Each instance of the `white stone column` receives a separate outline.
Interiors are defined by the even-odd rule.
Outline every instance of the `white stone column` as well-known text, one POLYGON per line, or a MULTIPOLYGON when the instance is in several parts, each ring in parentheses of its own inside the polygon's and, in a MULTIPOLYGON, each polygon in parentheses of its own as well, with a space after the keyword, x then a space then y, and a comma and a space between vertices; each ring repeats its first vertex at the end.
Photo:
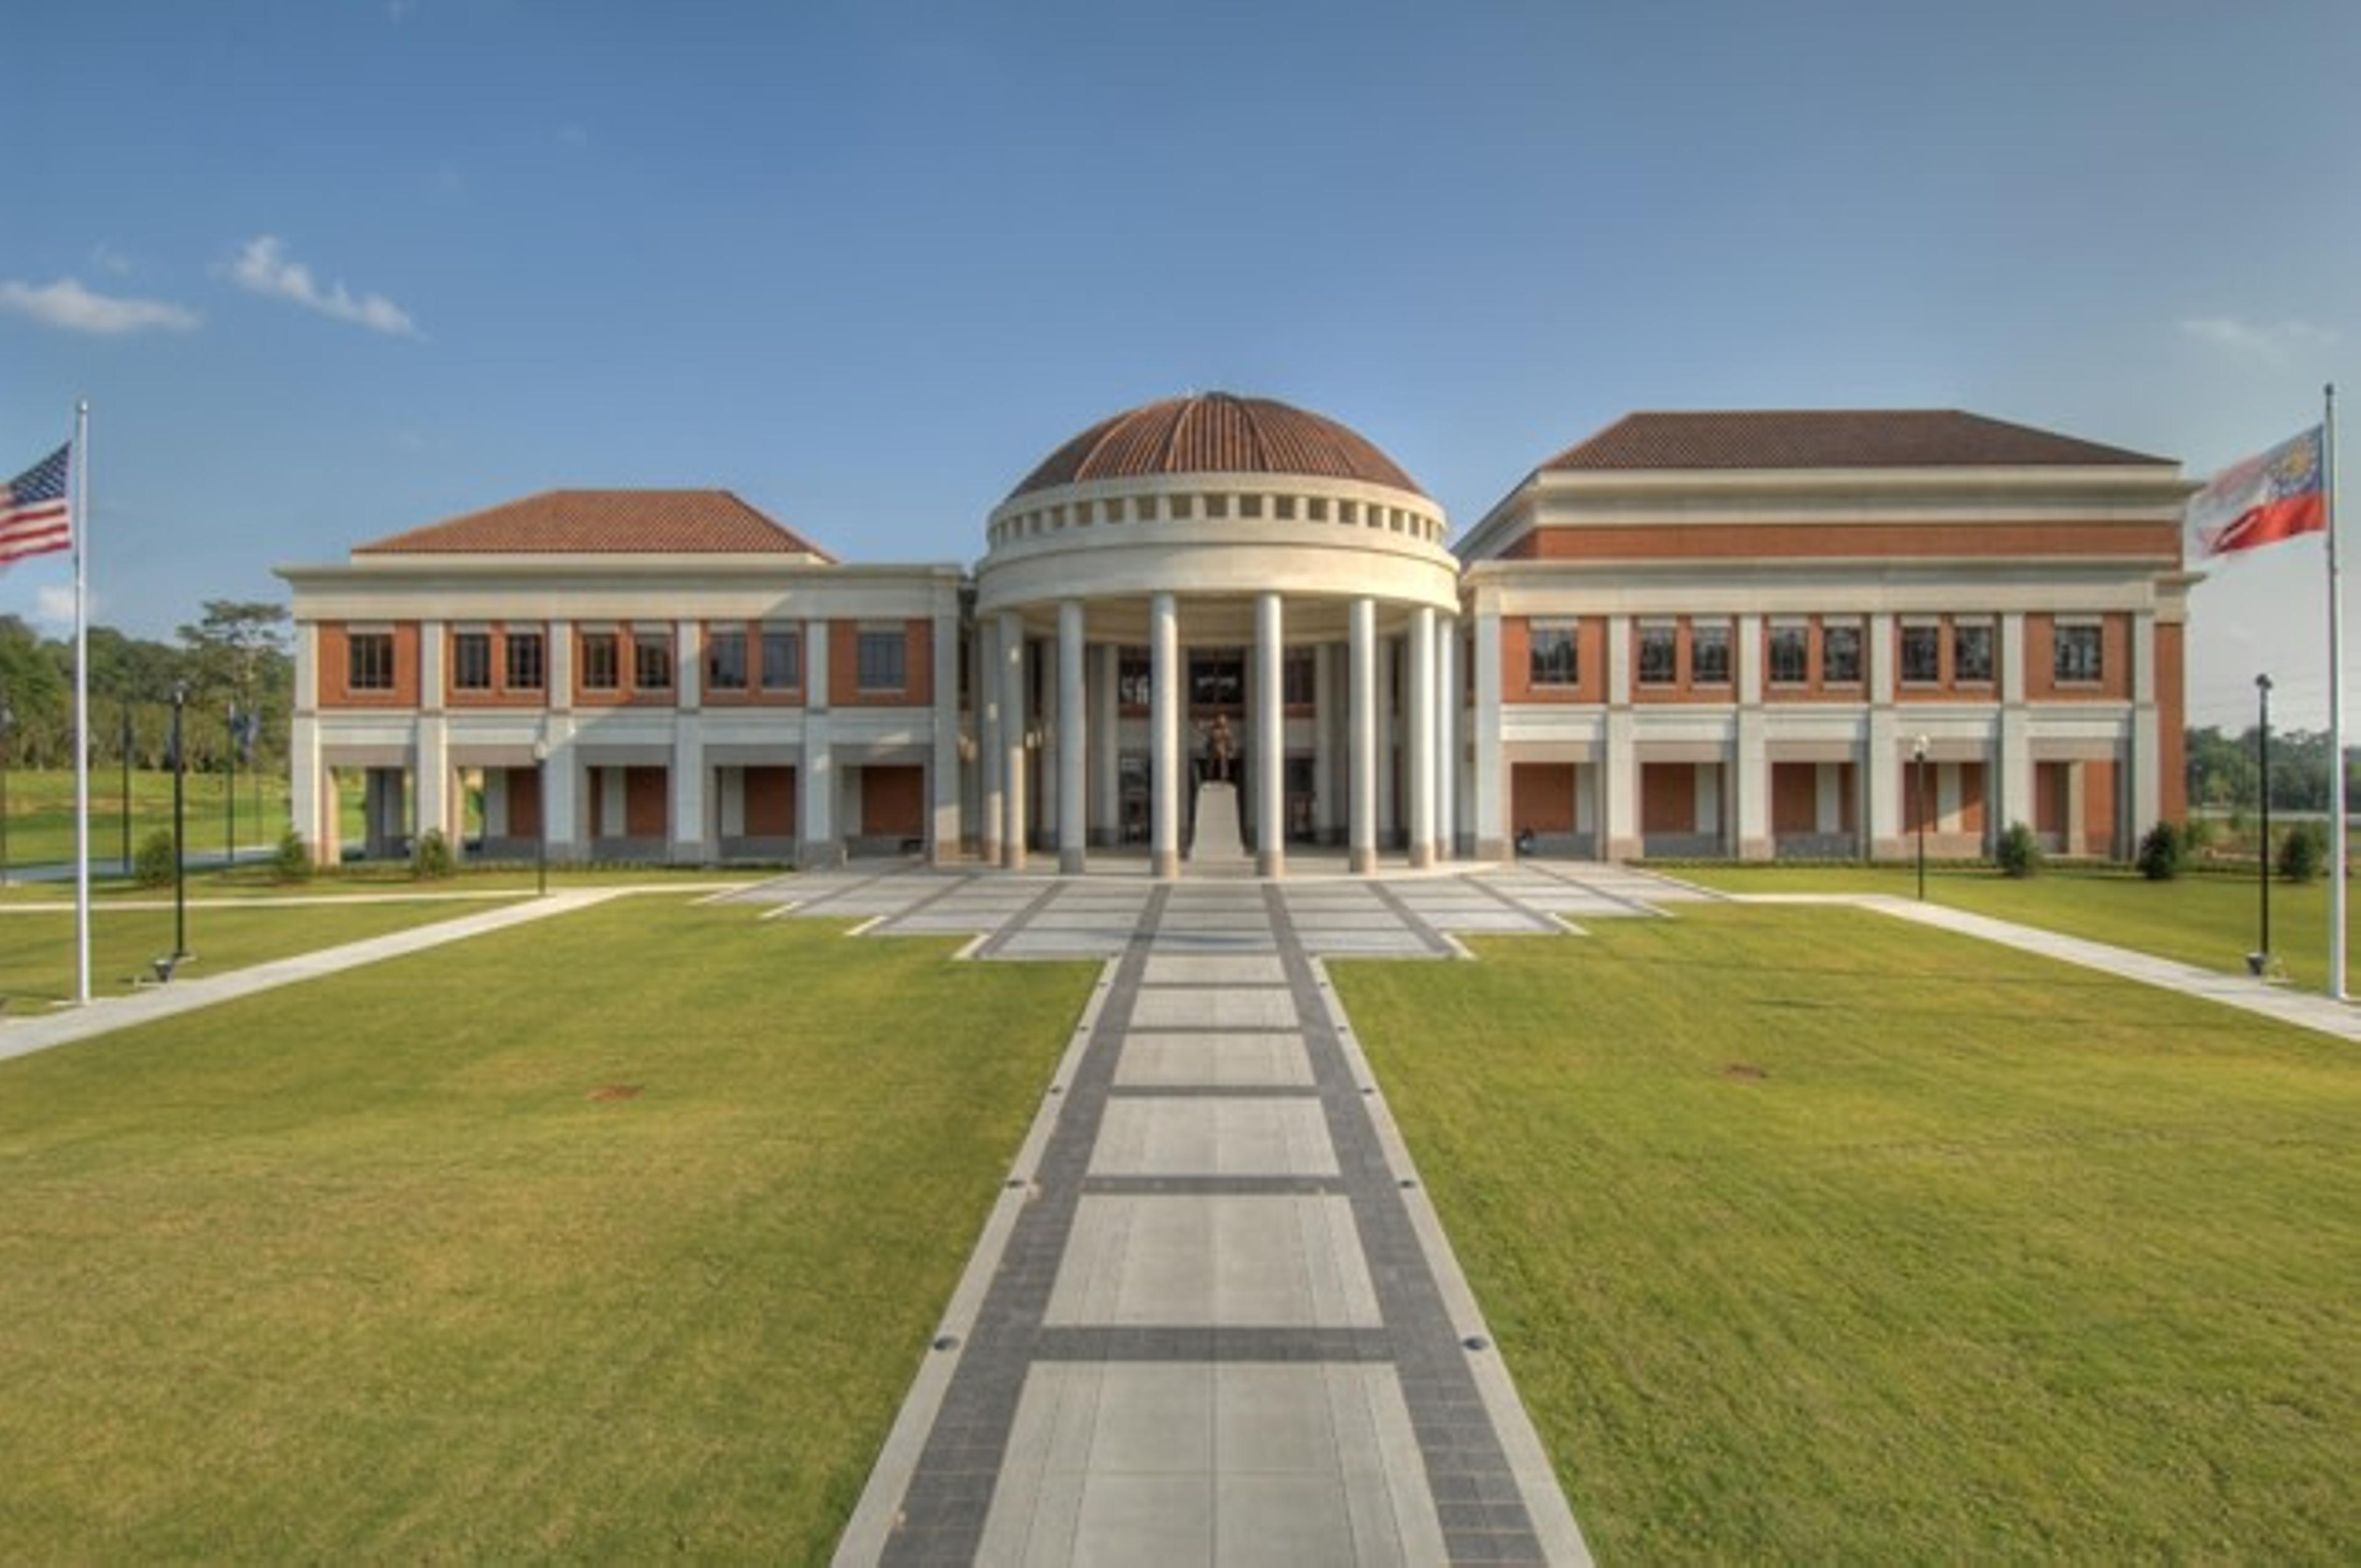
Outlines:
POLYGON ((1869 851, 1872 858, 1894 858, 1904 852, 1901 773, 1905 749, 1899 740, 1899 719, 1894 708, 1894 625, 1892 614, 1881 613, 1870 616, 1866 633, 1869 703, 1863 778, 1869 851))
POLYGON ((1157 879, 1177 878, 1180 869, 1180 817, 1182 793, 1180 735, 1181 668, 1180 660, 1176 598, 1171 593, 1156 593, 1150 598, 1149 630, 1151 667, 1150 716, 1151 741, 1151 872, 1157 879))
POLYGON ((545 723, 546 755, 538 767, 543 830, 551 860, 568 860, 580 858, 582 835, 581 814, 583 782, 574 742, 574 720, 555 716, 545 723))
POLYGON ((1763 623, 1761 615, 1749 614, 1737 617, 1734 649, 1737 704, 1731 762, 1726 777, 1723 810, 1733 829, 1735 854, 1743 861, 1766 861, 1774 857, 1773 826, 1771 819, 1773 781, 1767 742, 1767 714, 1763 700, 1763 623))
POLYGON ((1497 862, 1509 859, 1511 848, 1505 821, 1507 770, 1504 758, 1503 718, 1502 641, 1500 620, 1496 609, 1479 607, 1475 617, 1473 652, 1475 686, 1473 782, 1473 853, 1476 860, 1497 862))
POLYGON ((1258 594, 1255 602, 1254 737, 1251 765, 1257 801, 1257 863, 1258 875, 1275 879, 1284 875, 1285 736, 1283 684, 1284 645, 1283 607, 1280 594, 1268 590, 1258 594))
POLYGON ((2122 853, 2159 819, 2161 809, 2161 745, 2156 675, 2157 623, 2154 613, 2143 611, 2132 617, 2132 732, 2130 751, 2131 774, 2128 792, 2130 821, 2117 823, 2118 843, 2108 850, 2112 853, 2122 853))
POLYGON ((1376 643, 1373 696, 1377 703, 1376 770, 1376 804, 1378 843, 1390 847, 1402 821, 1401 803, 1399 798, 1398 777, 1400 754, 1403 751, 1399 718, 1400 686, 1398 665, 1399 641, 1385 637, 1376 643))
POLYGON ((978 843, 981 861, 986 866, 999 866, 1003 857, 1005 749, 1003 730, 998 631, 996 619, 979 617, 973 668, 974 697, 978 715, 977 732, 980 801, 978 843))
POLYGON ((1606 636, 1609 710, 1606 716, 1605 752, 1598 770, 1602 826, 1601 859, 1611 861, 1637 858, 1644 851, 1640 801, 1642 773, 1636 744, 1636 718, 1632 709, 1631 620, 1628 615, 1610 615, 1606 636))
POLYGON ((291 719, 289 750, 291 823, 316 864, 334 865, 341 848, 335 843, 335 792, 323 764, 318 719, 300 711, 291 719))
POLYGON ((1022 871, 1026 866, 1027 851, 1027 759, 1026 641, 1022 615, 1010 609, 1000 615, 1000 678, 1003 715, 1004 784, 1003 865, 1010 871, 1022 871))
POLYGON ((459 839, 454 828, 457 792, 448 754, 447 722, 440 713, 430 713, 419 718, 414 733, 415 814, 413 830, 421 838, 429 830, 439 831, 456 857, 459 850, 459 839))
POLYGON ((2021 821, 2030 826, 2035 818, 2034 785, 2035 773, 2030 742, 2030 715, 2026 707, 2024 663, 2024 614, 2012 611, 2000 617, 2000 685, 2001 707, 1996 760, 1998 819, 1987 825, 1995 838, 2010 825, 2021 821))
POLYGON ((692 863, 718 858, 718 844, 710 830, 713 825, 708 808, 709 782, 704 762, 702 728, 692 716, 676 719, 669 776, 671 798, 671 858, 674 861, 692 863))
POLYGON ((702 625, 698 621, 684 620, 675 624, 675 707, 680 711, 693 712, 700 708, 703 675, 702 653, 704 642, 702 625))
POLYGON ((1337 768, 1338 749, 1334 744, 1337 685, 1336 646, 1324 641, 1314 648, 1313 785, 1314 791, 1313 829, 1316 840, 1323 846, 1334 841, 1338 824, 1337 806, 1343 792, 1337 768))
POLYGON ((1085 611, 1081 599, 1061 599, 1057 611, 1058 685, 1057 753, 1059 771, 1058 809, 1060 872, 1064 874, 1081 874, 1086 868, 1086 835, 1088 720, 1085 698, 1085 611))
POLYGON ((1121 648, 1110 641, 1092 648, 1090 693, 1091 733, 1096 740, 1093 760, 1093 796, 1090 819, 1094 830, 1089 835, 1092 842, 1104 846, 1115 845, 1121 840, 1120 724, 1119 689, 1121 648))
POLYGON ((1451 860, 1459 855, 1457 814, 1460 748, 1459 740, 1458 619, 1448 615, 1439 618, 1436 642, 1437 667, 1436 679, 1437 751, 1435 822, 1437 859, 1451 860))
POLYGON ((574 650, 573 625, 570 621, 558 620, 548 623, 544 647, 547 688, 546 693, 547 706, 553 712, 565 712, 572 707, 574 694, 574 650))
POLYGON ((803 742, 796 783, 799 863, 807 868, 839 864, 845 855, 836 824, 837 770, 834 765, 829 703, 830 655, 829 621, 814 619, 804 623, 805 700, 803 742))
POLYGON ((935 615, 932 630, 932 748, 929 770, 931 805, 930 859, 936 866, 950 866, 960 860, 961 840, 961 767, 959 744, 961 716, 958 677, 960 656, 958 611, 954 606, 935 615))
POLYGON ((1408 713, 1407 718, 1408 743, 1405 765, 1407 805, 1407 836, 1410 862, 1414 870, 1432 866, 1434 857, 1435 752, 1435 614, 1431 607, 1422 605, 1413 608, 1406 638, 1408 713))
POLYGON ((1349 866, 1354 874, 1371 874, 1377 868, 1377 681, 1378 668, 1374 600, 1365 597, 1352 600, 1349 612, 1350 792, 1349 866))

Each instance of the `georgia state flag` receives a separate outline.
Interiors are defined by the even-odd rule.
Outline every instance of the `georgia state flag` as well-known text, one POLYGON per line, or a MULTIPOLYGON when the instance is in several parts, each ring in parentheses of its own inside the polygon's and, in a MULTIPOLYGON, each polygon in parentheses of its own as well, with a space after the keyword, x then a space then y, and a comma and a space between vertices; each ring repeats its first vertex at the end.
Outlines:
POLYGON ((2201 554, 2207 557, 2259 547, 2326 528, 2326 502, 2323 486, 2323 430, 2318 426, 2222 472, 2191 499, 2187 511, 2188 530, 2201 554))

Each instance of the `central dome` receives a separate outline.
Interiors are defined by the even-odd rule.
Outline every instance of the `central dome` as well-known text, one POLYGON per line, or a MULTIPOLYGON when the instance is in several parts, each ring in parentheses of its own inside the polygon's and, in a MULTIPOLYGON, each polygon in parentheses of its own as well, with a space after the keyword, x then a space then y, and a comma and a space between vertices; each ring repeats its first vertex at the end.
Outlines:
POLYGON ((1273 400, 1209 393, 1159 400, 1111 416, 1073 437, 1039 465, 1010 494, 1010 500, 1038 491, 1094 481, 1205 473, 1286 475, 1348 480, 1384 486, 1423 497, 1424 492, 1376 445, 1341 423, 1273 400))

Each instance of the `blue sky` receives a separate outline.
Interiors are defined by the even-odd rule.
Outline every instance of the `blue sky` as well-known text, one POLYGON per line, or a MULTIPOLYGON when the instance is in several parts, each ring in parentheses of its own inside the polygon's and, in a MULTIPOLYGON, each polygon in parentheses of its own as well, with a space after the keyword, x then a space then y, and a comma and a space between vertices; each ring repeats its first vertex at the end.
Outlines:
MULTIPOLYGON (((2177 457, 2197 477, 2317 421, 2323 381, 2349 383, 2361 317, 2361 7, 2347 3, 1583 4, 563 4, 520 0, 302 0, 203 5, 91 2, 21 8, 9 21, 14 81, 0 126, 0 469, 14 473, 65 437, 75 396, 93 400, 98 618, 160 636, 210 597, 280 597, 272 564, 337 559, 355 543, 552 486, 726 486, 849 558, 972 561, 987 511, 1038 458, 1084 424, 1133 403, 1193 388, 1276 396, 1342 419, 1388 449, 1465 527, 1546 455, 1633 408, 1955 405, 2177 457)), ((2246 723, 2257 669, 2270 669, 2290 722, 2325 721, 2322 549, 2306 540, 2235 564, 2196 592, 2190 694, 2197 720, 2246 723)), ((57 559, 0 575, 0 612, 52 617, 70 575, 57 559)))

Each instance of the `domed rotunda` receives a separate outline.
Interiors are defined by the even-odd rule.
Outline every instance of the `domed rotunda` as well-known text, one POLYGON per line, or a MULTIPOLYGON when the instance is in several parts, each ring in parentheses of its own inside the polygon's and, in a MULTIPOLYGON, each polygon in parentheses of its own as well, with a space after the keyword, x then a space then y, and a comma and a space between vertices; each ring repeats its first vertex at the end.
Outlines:
POLYGON ((1441 509, 1377 445, 1335 421, 1274 400, 1213 393, 1157 400, 1100 421, 1054 450, 992 511, 975 592, 984 857, 1019 867, 1031 846, 1055 847, 1062 872, 1083 870, 1090 846, 1142 845, 1157 875, 1177 875, 1185 856, 1214 862, 1248 846, 1259 875, 1281 875, 1289 843, 1344 845, 1356 872, 1373 867, 1381 839, 1405 845, 1413 866, 1432 862, 1450 816, 1450 716, 1459 572, 1441 509), (1235 800, 1237 839, 1222 815, 1235 800))

